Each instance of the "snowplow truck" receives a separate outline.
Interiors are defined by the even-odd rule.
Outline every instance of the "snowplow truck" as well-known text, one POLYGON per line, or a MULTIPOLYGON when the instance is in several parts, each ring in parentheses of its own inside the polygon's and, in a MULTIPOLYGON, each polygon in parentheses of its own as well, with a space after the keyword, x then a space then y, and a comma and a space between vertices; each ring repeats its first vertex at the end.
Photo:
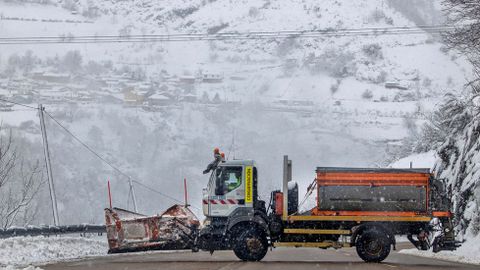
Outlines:
MULTIPOLYGON (((301 211, 299 207, 298 185, 292 180, 292 161, 284 155, 282 190, 272 191, 269 204, 259 198, 259 171, 254 160, 233 160, 220 162, 212 171, 207 187, 203 189, 203 214, 207 217, 202 225, 189 227, 180 248, 190 248, 194 251, 204 250, 212 253, 217 250, 232 250, 239 259, 246 261, 260 261, 266 254, 269 248, 284 247, 338 248, 355 247, 360 258, 367 262, 382 262, 396 246, 395 235, 405 235, 416 248, 436 252, 455 249, 460 245, 455 240, 448 197, 442 182, 434 178, 429 169, 387 169, 319 167, 316 169, 315 180, 308 188, 306 195, 313 194, 316 198, 314 208, 301 211)), ((118 222, 106 226, 111 235, 118 229, 118 222)), ((122 250, 122 241, 114 242, 116 250, 122 250)), ((151 246, 155 239, 146 238, 145 243, 151 246)), ((150 234, 148 230, 158 231, 158 228, 145 229, 146 236, 150 234)), ((120 233, 124 236, 129 233, 120 233)))

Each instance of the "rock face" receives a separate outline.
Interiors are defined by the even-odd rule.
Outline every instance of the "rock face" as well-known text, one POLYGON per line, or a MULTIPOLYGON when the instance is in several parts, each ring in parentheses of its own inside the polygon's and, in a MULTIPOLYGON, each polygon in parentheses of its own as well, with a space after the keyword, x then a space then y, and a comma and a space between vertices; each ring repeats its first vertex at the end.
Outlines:
POLYGON ((478 120, 478 113, 474 113, 464 111, 457 114, 458 119, 455 121, 459 122, 470 119, 464 127, 453 131, 446 141, 438 150, 439 159, 436 165, 436 171, 437 177, 444 180, 446 184, 448 193, 452 196, 453 210, 455 214, 455 218, 456 228, 460 236, 478 235, 479 231, 480 219, 480 141, 478 140, 480 135, 480 120, 478 120))

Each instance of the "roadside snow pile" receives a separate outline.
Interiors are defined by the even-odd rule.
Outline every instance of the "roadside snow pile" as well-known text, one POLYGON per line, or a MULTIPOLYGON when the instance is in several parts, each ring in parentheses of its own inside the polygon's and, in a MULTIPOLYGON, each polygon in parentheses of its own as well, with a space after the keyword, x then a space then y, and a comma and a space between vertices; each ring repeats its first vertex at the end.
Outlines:
POLYGON ((1 266, 0 265, 0 270, 43 270, 43 269, 38 267, 32 266, 23 267, 19 268, 18 268, 14 266, 10 265, 5 267, 1 266))
POLYGON ((31 264, 38 264, 80 258, 88 256, 104 255, 107 254, 108 246, 105 237, 99 238, 74 237, 68 236, 53 236, 49 237, 39 236, 34 237, 17 237, 4 239, 0 239, 0 267, 12 266, 27 266, 31 264))
POLYGON ((399 253, 432 258, 457 262, 473 264, 480 264, 480 243, 480 236, 469 239, 468 241, 462 244, 462 246, 455 251, 442 251, 438 253, 434 253, 430 250, 426 251, 422 251, 415 249, 408 249, 400 250, 399 253))

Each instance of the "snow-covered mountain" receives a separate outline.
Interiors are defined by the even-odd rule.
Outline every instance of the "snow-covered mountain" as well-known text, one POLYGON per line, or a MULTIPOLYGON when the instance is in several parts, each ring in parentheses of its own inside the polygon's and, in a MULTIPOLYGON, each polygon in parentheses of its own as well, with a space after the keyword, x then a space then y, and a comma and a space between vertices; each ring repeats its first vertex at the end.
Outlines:
MULTIPOLYGON (((407 124, 421 124, 442 95, 447 91, 461 88, 470 74, 470 68, 465 60, 445 50, 438 38, 426 33, 411 35, 378 35, 281 39, 169 42, 1 45, 0 62, 0 95, 14 98, 19 81, 38 91, 30 102, 43 101, 50 112, 76 134, 109 160, 139 181, 175 198, 182 198, 182 178, 189 179, 192 204, 198 206, 206 177, 200 175, 204 165, 210 161, 212 147, 219 146, 233 157, 257 159, 260 168, 262 196, 268 200, 269 191, 279 187, 281 156, 288 153, 294 161, 294 175, 304 189, 312 179, 315 166, 382 166, 408 134, 407 124), (169 103, 151 108, 147 105, 129 106, 123 93, 131 87, 140 89, 148 84, 148 91, 170 98, 169 103), (56 95, 65 87, 72 93, 73 103, 59 102, 56 95), (64 81, 53 84, 41 81, 52 74, 64 81), (220 82, 205 82, 211 74, 220 82), (195 97, 196 102, 185 102, 186 95, 195 97), (104 100, 106 92, 118 103, 104 100), (81 99, 81 92, 89 92, 89 99, 81 99), (81 56, 76 66, 70 64, 81 56)), ((72 38, 83 35, 133 35, 339 29, 415 26, 420 23, 412 14, 388 1, 304 0, 204 1, 77 1, 29 1, 0 1, 0 37, 59 36, 72 38)), ((115 204, 127 208, 128 187, 125 178, 100 162, 47 119, 55 177, 59 191, 60 211, 64 222, 102 222, 102 209, 106 204, 106 179, 112 180, 115 204), (71 209, 85 209, 80 212, 71 209)), ((28 138, 37 150, 40 142, 36 114, 15 106, 13 112, 0 112, 2 122, 17 129, 19 134, 28 138)), ((137 185, 140 210, 148 213, 159 212, 174 202, 137 185)), ((422 12, 434 7, 414 1, 422 12)), ((46 202, 41 204, 42 213, 50 213, 46 202)), ((45 214, 38 219, 49 224, 49 214, 45 214)), ((423 22, 437 23, 432 16, 423 22)), ((45 190, 41 200, 49 199, 45 190)))

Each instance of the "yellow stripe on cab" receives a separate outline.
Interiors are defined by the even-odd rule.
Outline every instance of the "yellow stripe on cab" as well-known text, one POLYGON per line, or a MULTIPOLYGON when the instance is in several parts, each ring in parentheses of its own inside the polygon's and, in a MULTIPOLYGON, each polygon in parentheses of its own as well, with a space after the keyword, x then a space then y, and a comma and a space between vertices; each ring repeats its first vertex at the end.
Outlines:
POLYGON ((245 203, 252 203, 253 201, 253 167, 251 166, 246 166, 245 169, 245 203))

